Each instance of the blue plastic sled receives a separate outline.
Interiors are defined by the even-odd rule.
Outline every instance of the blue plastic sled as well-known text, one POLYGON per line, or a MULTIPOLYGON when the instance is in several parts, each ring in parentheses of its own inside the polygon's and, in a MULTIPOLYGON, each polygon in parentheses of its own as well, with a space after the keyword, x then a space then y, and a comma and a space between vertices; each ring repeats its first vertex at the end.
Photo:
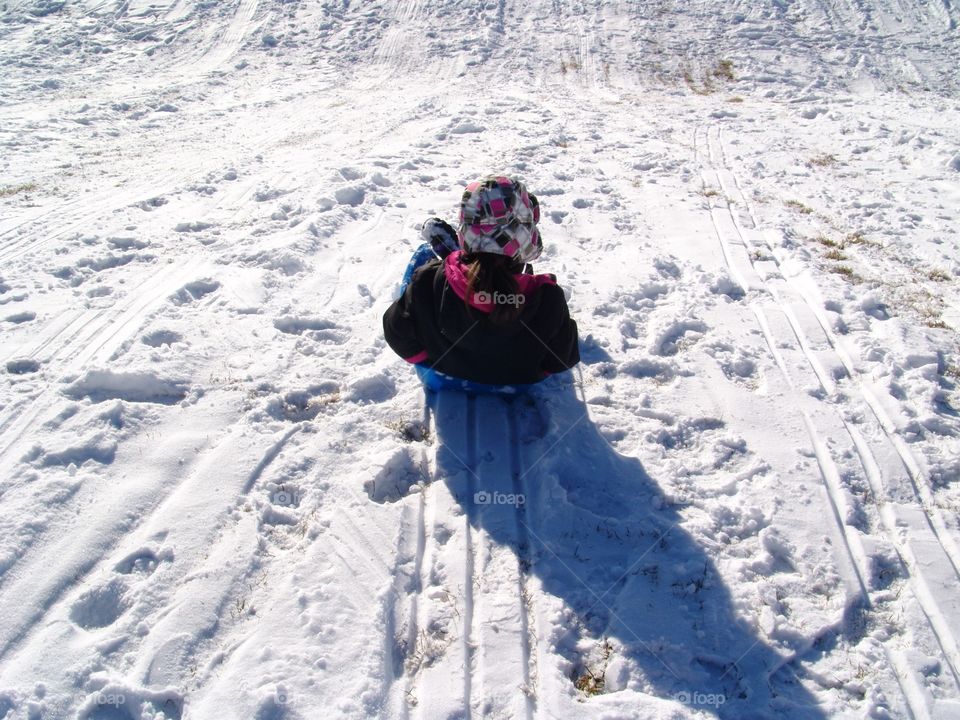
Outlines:
POLYGON ((458 391, 470 394, 490 394, 514 396, 528 392, 535 384, 492 385, 475 382, 459 378, 439 372, 424 365, 415 365, 415 371, 426 389, 434 391, 458 391))

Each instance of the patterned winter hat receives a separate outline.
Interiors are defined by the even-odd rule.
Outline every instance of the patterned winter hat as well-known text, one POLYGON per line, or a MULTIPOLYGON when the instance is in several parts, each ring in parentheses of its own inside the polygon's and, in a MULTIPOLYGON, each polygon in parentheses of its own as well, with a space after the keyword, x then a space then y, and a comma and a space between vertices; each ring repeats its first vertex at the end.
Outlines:
POLYGON ((468 184, 462 196, 459 220, 458 235, 461 248, 468 253, 488 253, 504 255, 525 263, 535 260, 542 253, 542 242, 537 225, 540 217, 538 201, 534 195, 528 192, 523 183, 505 176, 489 176, 468 184))

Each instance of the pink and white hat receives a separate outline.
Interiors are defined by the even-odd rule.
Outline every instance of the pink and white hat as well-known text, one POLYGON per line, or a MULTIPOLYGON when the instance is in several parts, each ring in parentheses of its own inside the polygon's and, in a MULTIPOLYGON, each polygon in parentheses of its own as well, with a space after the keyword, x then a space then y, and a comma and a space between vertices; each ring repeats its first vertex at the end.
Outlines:
POLYGON ((489 176, 468 184, 462 196, 459 219, 458 236, 461 248, 467 253, 487 253, 504 255, 525 263, 534 261, 542 253, 542 242, 537 225, 540 217, 538 201, 534 195, 528 192, 523 183, 505 176, 489 176))

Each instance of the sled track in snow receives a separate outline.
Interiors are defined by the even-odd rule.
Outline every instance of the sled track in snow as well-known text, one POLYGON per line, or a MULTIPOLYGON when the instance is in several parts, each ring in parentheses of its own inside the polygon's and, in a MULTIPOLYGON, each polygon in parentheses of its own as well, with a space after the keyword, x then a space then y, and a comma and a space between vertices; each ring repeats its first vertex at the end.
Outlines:
MULTIPOLYGON (((186 268, 186 261, 168 265, 157 272, 147 272, 140 275, 140 284, 130 289, 123 302, 114 307, 92 310, 72 316, 72 320, 48 337, 41 340, 26 356, 35 359, 44 358, 47 363, 56 362, 58 374, 76 376, 93 361, 103 362, 140 328, 153 311, 175 290, 181 280, 181 272, 186 268), (63 341, 45 357, 42 353, 58 338, 63 341)), ((0 421, 0 429, 5 441, 0 451, 0 458, 4 457, 34 424, 38 417, 50 408, 52 398, 59 395, 59 387, 49 386, 30 401, 30 409, 23 410, 22 405, 14 405, 0 421)))
MULTIPOLYGON (((0 592, 0 598, 16 598, 25 616, 17 633, 3 640, 0 656, 16 658, 26 651, 51 644, 59 620, 68 616, 78 587, 88 590, 117 575, 108 569, 119 566, 123 558, 134 556, 158 537, 163 537, 162 543, 176 550, 170 567, 152 574, 137 592, 166 597, 163 608, 176 605, 172 598, 183 589, 177 582, 165 582, 166 575, 189 576, 200 567, 217 562, 216 558, 233 553, 237 542, 235 524, 224 520, 236 502, 248 495, 255 480, 303 426, 299 424, 271 439, 251 466, 248 453, 242 451, 247 442, 240 424, 206 451, 176 484, 165 487, 155 495, 149 486, 113 491, 136 522, 127 522, 102 503, 95 503, 99 517, 72 517, 74 525, 57 540, 32 547, 21 559, 27 564, 17 565, 12 578, 8 572, 0 592), (179 539, 180 535, 188 537, 196 532, 193 525, 182 523, 182 517, 205 515, 209 544, 192 545, 179 539), (65 565, 70 580, 30 569, 55 567, 65 565), (219 482, 209 482, 214 474, 219 482), (229 487, 233 494, 223 492, 229 487)), ((144 653, 150 658, 162 650, 163 634, 153 632, 137 644, 154 650, 144 653)), ((139 636, 132 630, 140 618, 132 618, 129 611, 119 612, 115 629, 126 628, 131 638, 139 636)), ((163 466, 168 448, 154 448, 156 457, 144 456, 142 473, 150 473, 152 464, 163 466)), ((188 593, 180 602, 197 605, 196 618, 202 621, 204 598, 190 598, 188 593)), ((82 661, 83 644, 61 651, 74 662, 82 661)), ((95 489, 95 498, 102 498, 103 488, 95 489)), ((233 583, 226 583, 223 589, 225 593, 233 583)))
POLYGON ((63 238, 89 227, 97 218, 108 217, 113 212, 170 192, 176 188, 200 177, 202 169, 199 163, 194 163, 185 171, 170 172, 119 191, 115 188, 109 189, 92 198, 84 196, 63 204, 59 204, 34 214, 23 215, 0 227, 0 241, 8 240, 0 250, 0 262, 5 264, 45 248, 59 238, 63 238), (55 230, 47 230, 55 226, 55 230))
MULTIPOLYGON (((845 487, 834 460, 840 450, 830 450, 823 433, 856 457, 872 492, 879 532, 890 542, 907 572, 907 582, 941 649, 955 683, 960 687, 960 654, 956 640, 960 637, 959 604, 952 589, 960 579, 960 554, 937 506, 917 460, 870 389, 864 383, 851 357, 844 351, 824 315, 809 293, 784 272, 778 248, 761 229, 734 172, 729 168, 719 128, 701 128, 695 135, 694 144, 705 187, 711 183, 723 191, 710 205, 711 218, 730 273, 745 290, 757 290, 773 300, 772 304, 754 300, 753 308, 771 353, 793 392, 810 437, 839 532, 843 538, 867 609, 871 604, 865 581, 870 571, 857 531, 846 523, 845 487), (818 385, 826 395, 834 394, 841 379, 852 403, 864 410, 867 437, 847 421, 835 404, 829 405, 798 389, 804 385, 818 385), (913 500, 907 503, 893 501, 895 490, 908 490, 913 500), (773 257, 773 267, 759 259, 767 252, 773 257), (933 553, 934 561, 918 559, 917 547, 928 557, 933 553), (747 209, 747 215, 734 213, 733 204, 747 209)), ((885 649, 902 689, 912 716, 927 716, 921 695, 914 691, 914 678, 904 676, 910 666, 901 650, 885 649)))
POLYGON ((525 515, 520 507, 482 501, 483 494, 524 494, 522 449, 519 440, 515 405, 494 397, 473 397, 444 392, 427 394, 427 408, 432 436, 436 439, 435 456, 428 461, 430 481, 423 487, 418 502, 405 513, 398 558, 410 568, 408 573, 396 572, 388 624, 388 644, 392 644, 394 678, 391 702, 395 716, 408 718, 504 716, 532 720, 536 715, 536 663, 528 581, 530 557, 525 515), (405 580, 409 597, 401 599, 405 580))

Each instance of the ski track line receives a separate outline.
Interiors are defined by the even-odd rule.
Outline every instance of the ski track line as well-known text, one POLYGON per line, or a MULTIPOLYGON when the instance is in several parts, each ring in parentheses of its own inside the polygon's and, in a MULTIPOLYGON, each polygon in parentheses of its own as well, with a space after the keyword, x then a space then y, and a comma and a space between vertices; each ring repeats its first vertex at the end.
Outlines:
MULTIPOLYGON (((851 357, 843 348, 823 312, 810 296, 809 291, 798 288, 787 282, 787 289, 796 293, 799 299, 815 319, 829 346, 846 373, 847 378, 854 382, 863 399, 896 452, 909 476, 918 499, 929 518, 930 526, 944 550, 954 571, 960 580, 960 551, 944 520, 918 462, 902 437, 896 434, 896 425, 869 388, 865 385, 851 357)), ((774 288, 767 287, 784 309, 814 369, 821 368, 817 373, 825 390, 832 393, 836 387, 817 362, 796 316, 779 297, 774 288)), ((731 172, 731 177, 735 188, 749 214, 754 227, 760 226, 736 176, 731 172)), ((764 235, 766 245, 774 255, 777 265, 783 267, 779 254, 768 238, 764 235)), ((723 162, 727 164, 726 155, 718 132, 718 141, 723 162)), ((741 232, 735 216, 731 213, 736 229, 741 232)))
MULTIPOLYGON (((843 544, 857 587, 851 589, 857 596, 855 601, 871 606, 865 578, 868 574, 869 563, 858 537, 848 529, 843 519, 847 514, 846 504, 842 496, 841 481, 834 461, 827 446, 819 436, 810 415, 804 407, 798 407, 812 444, 835 525, 843 544)), ((799 397, 800 393, 790 373, 764 309, 754 302, 751 307, 756 317, 771 355, 779 366, 790 389, 799 397)), ((743 288, 756 287, 756 281, 748 283, 732 257, 731 244, 726 237, 717 216, 722 210, 710 207, 711 220, 716 234, 724 250, 724 256, 729 270, 743 288)), ((704 187, 707 187, 706 177, 707 167, 713 168, 713 151, 709 142, 708 128, 704 140, 707 164, 703 163, 703 150, 697 142, 695 134, 694 147, 703 167, 702 176, 704 187)), ((790 347, 789 340, 785 346, 790 347)))
POLYGON ((918 462, 902 437, 897 434, 895 424, 871 390, 863 382, 850 357, 841 347, 828 321, 818 309, 807 293, 800 291, 798 293, 812 313, 824 334, 829 344, 846 370, 849 377, 853 380, 887 440, 899 457, 900 461, 910 480, 917 498, 928 517, 931 528, 946 553, 955 572, 960 580, 960 551, 942 516, 918 462))
MULTIPOLYGON (((835 523, 846 545, 848 557, 857 579, 858 595, 853 601, 869 610, 872 604, 864 577, 868 575, 869 561, 858 536, 846 528, 847 507, 842 498, 843 483, 829 450, 816 431, 816 426, 807 410, 801 407, 800 411, 808 434, 811 440, 835 523)), ((926 717, 926 705, 916 687, 916 681, 906 666, 906 662, 901 653, 885 646, 884 653, 901 690, 905 706, 912 717, 926 717)), ((753 287, 769 292, 782 314, 807 363, 824 389, 826 376, 820 364, 814 361, 809 346, 797 331, 798 327, 795 318, 786 308, 774 290, 757 275, 753 287)), ((799 398, 799 393, 762 308, 757 304, 753 304, 753 309, 769 350, 788 384, 799 398)), ((786 660, 784 664, 795 662, 805 654, 805 650, 786 660)), ((937 628, 931 623, 933 634, 943 647, 937 628)), ((739 231, 733 212, 729 212, 733 227, 739 231)), ((722 242, 722 232, 715 221, 713 226, 722 242)), ((793 347, 788 340, 784 347, 793 347)), ((917 598, 922 602, 926 595, 922 595, 917 598)), ((746 244, 745 238, 740 234, 741 241, 746 244)), ((722 184, 719 172, 716 179, 722 184)), ((843 633, 842 625, 836 632, 843 633)), ((753 267, 748 253, 747 259, 753 267)), ((916 596, 916 588, 911 588, 916 596)))
POLYGON ((427 531, 428 522, 432 528, 434 503, 432 496, 432 483, 427 483, 420 494, 416 516, 415 534, 416 544, 412 577, 412 586, 409 591, 408 626, 400 671, 404 681, 402 694, 399 700, 400 716, 405 719, 410 717, 410 698, 415 698, 417 690, 418 666, 410 672, 411 655, 415 652, 421 632, 425 632, 429 621, 429 602, 423 591, 429 582, 429 578, 424 576, 425 569, 431 567, 433 560, 435 540, 427 531))
MULTIPOLYGON (((519 433, 523 412, 520 398, 512 400, 511 436, 519 439, 514 446, 511 461, 515 492, 523 495, 525 501, 521 510, 516 517, 522 553, 520 560, 522 589, 521 601, 525 602, 524 611, 529 662, 528 669, 528 693, 533 705, 533 718, 557 719, 548 706, 551 699, 549 692, 562 693, 562 689, 552 685, 552 678, 541 677, 541 668, 549 668, 549 649, 540 639, 549 636, 550 621, 546 620, 538 601, 543 595, 542 584, 532 571, 538 554, 534 549, 534 541, 538 539, 539 527, 538 512, 542 505, 543 500, 539 483, 528 481, 527 476, 543 458, 542 450, 543 436, 539 436, 538 442, 522 447, 519 433)), ((531 412, 541 413, 540 405, 535 405, 531 412)))
MULTIPOLYGON (((366 597, 376 597, 383 587, 376 584, 381 577, 390 577, 393 569, 383 555, 370 541, 368 535, 350 513, 344 513, 341 518, 343 522, 342 526, 331 533, 331 537, 337 545, 332 554, 338 559, 346 573, 362 586, 366 597), (358 572, 358 567, 364 568, 364 572, 358 572)), ((383 547, 391 548, 391 540, 385 537, 380 539, 383 547)))
MULTIPOLYGON (((39 551, 42 557, 31 558, 31 566, 58 567, 52 559, 69 557, 71 549, 88 547, 97 549, 73 569, 70 581, 48 588, 44 599, 22 604, 34 609, 29 621, 20 624, 20 630, 0 648, 0 658, 31 643, 34 635, 57 623, 41 623, 44 619, 61 608, 67 597, 106 567, 117 563, 117 556, 129 555, 158 533, 150 530, 160 524, 165 543, 176 545, 175 563, 189 556, 192 547, 199 553, 206 544, 175 543, 177 532, 190 536, 195 525, 185 526, 181 519, 201 510, 224 506, 220 496, 223 484, 209 482, 209 473, 223 479, 224 468, 241 462, 236 451, 237 438, 242 436, 239 430, 227 434, 197 462, 193 470, 156 497, 150 496, 155 486, 142 490, 140 499, 127 497, 120 505, 128 510, 128 517, 135 517, 136 521, 129 524, 118 523, 115 531, 99 542, 81 542, 82 533, 64 535, 58 543, 44 545, 39 551)), ((275 458, 277 445, 283 445, 302 425, 297 425, 271 444, 264 457, 275 458)), ((223 527, 225 515, 233 508, 231 504, 207 525, 212 533, 223 527)), ((33 577, 25 575, 27 568, 21 567, 14 582, 28 583, 37 595, 37 583, 33 577)), ((14 594, 23 599, 28 593, 6 586, 0 593, 14 594)), ((234 475, 248 480, 251 474, 238 471, 234 475)), ((157 462, 163 464, 166 453, 161 452, 157 462)), ((174 593, 179 585, 172 583, 169 591, 174 593)), ((190 573, 178 572, 178 577, 186 577, 190 573)), ((241 484, 237 491, 243 496, 244 490, 241 484)), ((96 535, 98 528, 87 529, 96 535)))
MULTIPOLYGON (((909 574, 910 587, 949 665, 953 679, 957 681, 960 656, 954 635, 941 608, 944 603, 950 604, 950 597, 938 597, 924 577, 909 541, 903 542, 896 528, 903 523, 905 513, 915 509, 904 507, 897 514, 885 499, 887 492, 878 461, 862 435, 839 418, 854 447, 874 495, 882 530, 896 549, 909 574)), ((860 380, 849 357, 840 350, 822 315, 816 312, 807 294, 798 293, 816 320, 850 379, 854 380, 888 440, 906 469, 928 528, 953 572, 953 582, 940 580, 939 586, 947 588, 956 581, 956 563, 950 552, 952 541, 945 527, 937 527, 938 512, 933 518, 927 507, 933 507, 933 498, 925 499, 923 489, 927 489, 915 461, 911 464, 912 456, 900 437, 893 434, 892 423, 860 380)), ((823 389, 830 394, 834 391, 835 385, 815 355, 796 315, 768 282, 761 286, 769 292, 782 311, 803 354, 823 389)), ((901 677, 905 662, 887 650, 887 654, 904 694, 904 699, 913 714, 919 712, 916 693, 909 690, 914 679, 901 677)), ((731 182, 724 186, 722 174, 717 170, 717 180, 726 192, 732 184, 741 202, 750 209, 735 174, 730 173, 731 182)), ((728 204, 728 210, 734 227, 745 246, 747 240, 728 204)), ((772 352, 774 348, 769 327, 761 320, 762 329, 772 352)), ((804 409, 804 419, 812 438, 816 431, 811 418, 804 409)), ((790 383, 785 363, 775 350, 778 364, 790 383)), ((720 148, 719 153, 725 163, 725 157, 718 131, 716 141, 720 148)), ((924 524, 915 521, 906 523, 915 530, 924 524)), ((814 444, 829 454, 822 442, 817 439, 814 444)), ((838 489, 840 480, 838 475, 831 483, 838 489)), ((756 228, 756 219, 751 209, 750 218, 756 228)), ((760 308, 754 307, 760 320, 760 308)), ((818 449, 818 462, 822 454, 818 449)), ((775 249, 767 242, 770 251, 775 249)))
POLYGON ((196 71, 198 77, 211 73, 232 57, 241 47, 258 9, 258 0, 241 0, 230 22, 225 30, 218 39, 202 56, 196 71))
POLYGON ((204 263, 193 264, 185 261, 171 263, 150 278, 151 287, 139 297, 111 322, 109 320, 103 331, 86 344, 65 370, 68 375, 78 373, 90 363, 105 363, 114 358, 112 354, 148 320, 153 310, 171 295, 180 283, 181 274, 189 267, 192 274, 196 272, 195 268, 202 268, 204 273, 208 266, 204 263))
MULTIPOLYGON (((879 514, 881 528, 896 549, 909 574, 911 592, 917 600, 934 638, 940 646, 955 682, 958 677, 957 664, 960 659, 954 635, 942 609, 942 605, 952 605, 951 597, 933 592, 931 584, 922 576, 922 565, 918 563, 912 551, 901 539, 896 527, 903 525, 904 517, 912 508, 902 508, 899 518, 890 519, 883 510, 879 514)), ((845 430, 849 436, 872 488, 878 508, 884 506, 886 493, 877 461, 867 443, 840 417, 841 426, 837 426, 839 431, 845 430), (871 465, 878 470, 872 474, 871 465)), ((834 386, 831 382, 825 382, 823 372, 819 372, 809 344, 803 338, 803 331, 795 315, 791 312, 783 312, 808 363, 820 381, 821 387, 828 392, 833 392, 834 386)), ((893 670, 897 674, 904 665, 893 657, 890 650, 885 648, 893 670)), ((816 434, 814 422, 804 410, 805 420, 812 438, 816 434)), ((908 705, 917 698, 904 688, 908 687, 901 680, 905 701, 908 705)), ((830 473, 831 483, 839 492, 842 485, 838 474, 830 473)), ((828 453, 821 440, 814 441, 821 446, 817 451, 818 462, 823 453, 828 453)), ((768 284, 767 289, 771 291, 783 310, 787 306, 768 284)), ((932 587, 950 587, 950 582, 942 580, 932 587)), ((918 522, 906 522, 911 528, 916 529, 918 522)), ((834 421, 835 410, 827 420, 834 421)), ((952 566, 949 556, 945 565, 952 566)), ((910 712, 918 712, 915 705, 910 712)))
MULTIPOLYGON (((182 259, 155 271, 151 267, 140 274, 140 284, 128 290, 123 302, 113 306, 81 311, 27 352, 27 357, 37 359, 41 352, 66 333, 69 333, 44 361, 45 365, 64 356, 68 359, 73 355, 80 354, 83 359, 74 361, 63 373, 78 372, 100 349, 109 344, 108 352, 101 352, 98 360, 106 362, 108 354, 116 351, 133 333, 121 334, 122 329, 140 319, 146 320, 157 300, 162 298, 165 290, 174 291, 178 281, 161 284, 167 278, 188 267, 195 267, 189 259, 182 259), (106 337, 101 331, 122 320, 122 325, 106 337), (97 342, 97 347, 90 351, 90 345, 97 342), (138 300, 143 300, 135 309, 138 300), (80 344, 80 350, 73 349, 80 344)), ((38 398, 49 394, 49 389, 31 401, 31 408, 20 429, 0 451, 1 458, 22 435, 24 431, 44 408, 38 398)), ((9 436, 8 429, 17 416, 20 405, 11 408, 0 421, 0 429, 4 436, 9 436)), ((232 200, 237 189, 231 187, 221 193, 214 210, 231 210, 225 205, 232 200)), ((80 225, 99 213, 94 212, 87 215, 80 225)), ((178 176, 181 182, 189 179, 191 175, 178 176)), ((255 183, 251 182, 248 189, 252 192, 255 183)), ((240 210, 234 206, 234 215, 240 210)), ((203 264, 205 273, 209 265, 203 264)))
MULTIPOLYGON (((238 458, 232 445, 223 451, 225 457, 221 463, 217 454, 207 454, 206 465, 214 469, 218 477, 223 475, 223 468, 233 464, 236 470, 232 475, 235 494, 230 502, 221 503, 227 508, 205 525, 206 536, 197 538, 196 524, 176 523, 175 518, 201 513, 216 505, 217 489, 178 488, 178 495, 170 497, 164 504, 173 529, 164 540, 184 549, 176 553, 176 558, 189 557, 189 572, 176 577, 218 577, 219 582, 194 588, 188 582, 171 582, 164 592, 165 602, 157 612, 158 620, 137 650, 137 669, 146 684, 169 684, 179 681, 186 670, 181 664, 184 657, 193 654, 180 652, 178 641, 187 636, 194 649, 207 643, 214 645, 210 655, 221 649, 213 640, 221 625, 220 619, 236 596, 234 588, 249 575, 263 537, 254 513, 243 513, 239 519, 231 517, 233 510, 242 506, 249 497, 251 478, 259 478, 293 436, 308 426, 309 422, 302 422, 289 429, 260 452, 260 458, 252 470, 247 470, 248 458, 238 458), (177 533, 185 535, 185 542, 177 542, 177 533), (238 548, 246 552, 239 556, 238 548), (213 495, 203 497, 205 491, 213 495)), ((198 662, 199 667, 208 663, 198 662)))
MULTIPOLYGON (((17 237, 0 248, 0 263, 5 263, 35 250, 40 250, 58 238, 80 231, 98 217, 108 217, 113 213, 146 200, 178 192, 177 188, 187 186, 204 178, 207 173, 201 163, 187 161, 175 171, 169 171, 157 177, 151 175, 151 180, 121 191, 111 187, 92 198, 83 197, 43 209, 33 214, 20 216, 0 227, 0 240, 16 233, 17 237), (16 231, 44 220, 40 227, 28 232, 16 231), (49 233, 45 232, 54 223, 58 229, 49 233)), ((267 146, 279 140, 284 134, 284 128, 271 126, 257 139, 256 146, 267 146)), ((226 190, 220 192, 214 209, 220 210, 236 189, 228 185, 226 190)), ((255 5, 258 0, 244 0, 255 5)), ((243 206, 234 209, 238 213, 243 206)))
MULTIPOLYGON (((840 362, 847 377, 853 381, 890 444, 894 449, 909 477, 917 500, 927 515, 930 528, 944 552, 956 576, 960 581, 960 552, 938 508, 918 463, 903 438, 896 434, 896 426, 872 392, 863 382, 850 356, 839 347, 839 343, 828 322, 807 293, 797 291, 785 281, 788 291, 795 292, 805 308, 811 313, 824 336, 832 352, 840 362)), ((833 394, 835 386, 814 353, 797 316, 780 297, 776 290, 767 286, 784 311, 803 350, 826 391, 833 394)), ((731 174, 742 203, 749 208, 735 175, 731 174)), ((749 215, 756 226, 756 220, 751 210, 749 215)), ((740 229, 733 217, 734 224, 739 233, 740 229)))
MULTIPOLYGON (((67 365, 58 371, 64 377, 79 374, 98 351, 113 339, 118 347, 143 324, 138 325, 129 331, 135 320, 144 321, 150 312, 170 294, 179 282, 177 274, 188 264, 184 261, 180 263, 172 263, 158 272, 140 275, 145 282, 129 291, 122 306, 91 311, 88 318, 78 318, 72 325, 79 323, 78 331, 51 354, 50 360, 57 360, 66 351, 64 359, 67 365), (122 334, 125 329, 130 332, 122 334)), ((0 459, 7 453, 29 427, 36 416, 49 406, 40 400, 58 394, 58 390, 49 386, 32 400, 30 411, 25 415, 20 416, 21 422, 14 425, 14 416, 18 408, 11 409, 11 414, 0 423, 5 435, 9 436, 7 443, 0 452, 0 459)))
MULTIPOLYGON (((54 351, 48 362, 59 359, 62 354, 67 365, 57 372, 64 377, 79 373, 95 353, 112 339, 116 340, 124 329, 128 329, 136 319, 144 320, 148 312, 171 292, 178 283, 175 276, 187 263, 170 263, 162 271, 140 275, 144 282, 127 293, 124 304, 117 308, 98 309, 78 318, 67 327, 78 325, 76 332, 54 351)), ((6 455, 32 425, 37 416, 49 407, 49 402, 43 401, 59 394, 59 390, 51 386, 32 399, 29 411, 17 415, 21 405, 15 406, 0 423, 7 442, 0 451, 0 458, 6 455)), ((120 345, 129 335, 120 337, 120 345)))
MULTIPOLYGON (((31 348, 25 351, 11 347, 11 351, 3 360, 12 360, 16 358, 26 358, 38 360, 43 351, 63 334, 68 332, 74 324, 79 322, 78 326, 67 339, 67 342, 80 331, 87 321, 87 316, 90 311, 78 310, 68 310, 59 314, 50 322, 43 326, 31 348)), ((105 306, 94 311, 98 314, 107 311, 105 306)))
MULTIPOLYGON (((865 578, 869 573, 869 561, 858 536, 848 529, 844 519, 848 514, 849 509, 842 495, 842 480, 829 448, 817 432, 816 427, 808 411, 798 404, 799 411, 813 448, 825 493, 834 521, 856 581, 855 597, 853 601, 865 604, 869 608, 871 603, 865 578)), ((797 398, 802 397, 802 392, 795 383, 765 312, 758 306, 753 306, 753 310, 770 353, 781 371, 788 386, 797 398)))
POLYGON ((923 576, 921 566, 909 542, 903 539, 897 529, 902 523, 895 508, 885 498, 884 479, 876 459, 862 435, 857 429, 844 423, 855 445, 857 454, 865 472, 882 526, 898 557, 908 572, 908 585, 944 654, 948 659, 948 664, 956 686, 960 691, 960 675, 956 672, 960 664, 960 655, 954 637, 940 608, 940 604, 923 576))
POLYGON ((112 213, 148 199, 168 194, 175 188, 199 177, 202 172, 199 163, 195 161, 186 173, 181 171, 168 173, 158 178, 154 177, 149 181, 118 193, 115 188, 106 191, 92 199, 86 198, 54 207, 36 217, 25 220, 18 218, 15 225, 4 231, 0 237, 9 235, 25 225, 33 224, 40 219, 47 219, 46 223, 35 231, 21 234, 12 242, 0 249, 0 263, 6 263, 47 246, 57 239, 86 227, 96 218, 107 217, 112 213), (46 228, 55 223, 59 229, 46 233, 46 228), (65 209, 72 210, 60 218, 59 214, 65 209), (80 211, 71 211, 78 206, 80 211))

